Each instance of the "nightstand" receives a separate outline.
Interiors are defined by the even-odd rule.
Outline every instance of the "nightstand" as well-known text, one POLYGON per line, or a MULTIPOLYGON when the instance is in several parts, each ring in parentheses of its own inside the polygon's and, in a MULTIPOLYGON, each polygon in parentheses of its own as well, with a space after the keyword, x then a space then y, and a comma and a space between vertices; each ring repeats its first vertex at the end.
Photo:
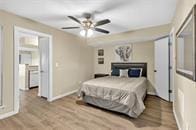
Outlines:
POLYGON ((97 73, 98 74, 94 74, 94 78, 98 78, 102 77, 109 76, 109 74, 105 74, 97 73))

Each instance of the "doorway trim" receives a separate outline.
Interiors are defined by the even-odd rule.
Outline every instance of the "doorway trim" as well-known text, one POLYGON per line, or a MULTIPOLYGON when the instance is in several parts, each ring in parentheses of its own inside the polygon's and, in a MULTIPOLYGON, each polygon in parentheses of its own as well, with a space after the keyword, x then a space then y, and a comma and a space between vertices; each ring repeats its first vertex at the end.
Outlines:
POLYGON ((53 68, 52 64, 53 58, 52 60, 53 55, 52 46, 52 35, 47 34, 24 28, 16 26, 14 26, 14 110, 17 114, 19 111, 19 79, 19 57, 19 33, 26 33, 38 36, 44 37, 48 37, 49 39, 49 81, 48 96, 47 101, 51 102, 53 97, 53 79, 53 74, 52 76, 53 68))
POLYGON ((170 75, 169 74, 170 82, 170 94, 169 92, 170 96, 170 102, 174 102, 175 95, 174 94, 174 90, 175 92, 174 86, 175 72, 174 73, 175 67, 174 65, 175 61, 175 56, 174 58, 175 54, 175 35, 174 28, 172 28, 169 35, 169 43, 170 41, 169 45, 170 43, 169 49, 170 59, 169 57, 170 61, 170 68, 169 66, 170 71, 169 69, 170 75))

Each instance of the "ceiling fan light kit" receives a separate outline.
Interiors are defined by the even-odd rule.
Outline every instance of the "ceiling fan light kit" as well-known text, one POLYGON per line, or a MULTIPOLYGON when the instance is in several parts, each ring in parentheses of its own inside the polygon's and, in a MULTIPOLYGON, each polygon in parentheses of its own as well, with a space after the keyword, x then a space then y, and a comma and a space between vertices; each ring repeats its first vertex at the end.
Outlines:
POLYGON ((69 16, 67 17, 74 21, 80 24, 83 27, 62 27, 62 29, 75 29, 82 28, 81 32, 80 30, 80 35, 84 37, 91 37, 93 35, 94 31, 101 32, 99 33, 109 34, 109 31, 99 28, 96 27, 99 26, 107 24, 111 22, 109 19, 105 19, 97 22, 93 22, 91 19, 91 15, 89 14, 90 15, 85 15, 86 20, 82 21, 81 21, 76 18, 72 16, 69 16))
POLYGON ((93 30, 91 29, 84 30, 84 29, 80 31, 80 35, 84 37, 91 37, 93 34, 93 30))

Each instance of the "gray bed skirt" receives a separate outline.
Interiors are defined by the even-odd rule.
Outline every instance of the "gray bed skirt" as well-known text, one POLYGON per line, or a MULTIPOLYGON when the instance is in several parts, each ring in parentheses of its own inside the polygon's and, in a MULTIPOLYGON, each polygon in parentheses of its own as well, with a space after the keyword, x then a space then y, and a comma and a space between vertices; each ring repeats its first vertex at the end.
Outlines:
MULTIPOLYGON (((121 113, 129 116, 135 118, 137 117, 137 113, 136 115, 135 113, 131 111, 130 107, 129 107, 125 105, 123 105, 117 102, 107 100, 103 99, 90 96, 85 95, 83 98, 83 101, 87 103, 98 107, 101 108, 112 111, 121 113)), ((146 92, 143 96, 143 100, 144 100, 146 96, 146 92)))

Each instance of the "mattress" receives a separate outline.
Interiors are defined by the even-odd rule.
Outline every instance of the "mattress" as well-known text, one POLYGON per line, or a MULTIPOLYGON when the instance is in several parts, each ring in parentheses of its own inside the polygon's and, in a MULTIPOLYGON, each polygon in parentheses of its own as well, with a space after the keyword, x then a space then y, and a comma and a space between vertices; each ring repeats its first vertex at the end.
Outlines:
POLYGON ((85 102, 90 103, 99 107, 105 108, 106 109, 115 111, 123 113, 135 118, 137 117, 144 111, 145 107, 143 101, 144 96, 145 98, 146 92, 146 79, 145 77, 135 78, 122 77, 110 76, 106 76, 108 77, 104 77, 90 80, 83 83, 78 93, 78 96, 82 98, 85 102))

